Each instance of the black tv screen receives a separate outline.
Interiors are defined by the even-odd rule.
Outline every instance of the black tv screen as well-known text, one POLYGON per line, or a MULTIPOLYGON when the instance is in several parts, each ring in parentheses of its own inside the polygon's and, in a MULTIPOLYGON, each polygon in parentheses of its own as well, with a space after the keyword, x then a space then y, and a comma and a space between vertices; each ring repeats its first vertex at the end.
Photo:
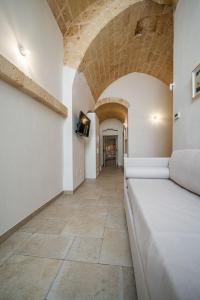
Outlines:
POLYGON ((82 136, 86 136, 87 137, 89 136, 90 124, 90 119, 81 111, 79 115, 79 121, 78 121, 76 133, 82 136))

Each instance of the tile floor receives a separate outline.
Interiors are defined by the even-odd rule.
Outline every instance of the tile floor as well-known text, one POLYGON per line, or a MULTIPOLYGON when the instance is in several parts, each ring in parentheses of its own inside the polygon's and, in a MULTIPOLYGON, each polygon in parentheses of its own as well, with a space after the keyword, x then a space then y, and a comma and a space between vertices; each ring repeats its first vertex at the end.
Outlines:
POLYGON ((121 169, 111 168, 106 168, 96 180, 88 180, 78 189, 74 195, 63 195, 22 227, 0 246, 0 300, 38 300, 42 299, 61 300, 137 300, 136 291, 131 258, 123 202, 123 174, 121 169))

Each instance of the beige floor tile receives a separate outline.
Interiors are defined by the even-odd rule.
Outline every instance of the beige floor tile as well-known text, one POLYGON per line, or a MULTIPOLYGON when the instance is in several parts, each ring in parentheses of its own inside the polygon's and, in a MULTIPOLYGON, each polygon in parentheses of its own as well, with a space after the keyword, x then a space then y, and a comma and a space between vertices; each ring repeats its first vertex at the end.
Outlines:
POLYGON ((0 299, 3 300, 40 300, 44 299, 55 276, 57 272, 60 265, 60 262, 56 260, 32 257, 27 256, 15 255, 6 261, 0 268, 0 299))
POLYGON ((105 221, 106 216, 94 216, 87 214, 81 214, 81 212, 78 218, 76 215, 72 215, 70 219, 67 223, 61 234, 64 235, 87 236, 90 237, 98 238, 102 238, 103 237, 105 221))
POLYGON ((118 230, 123 230, 127 231, 126 219, 125 215, 124 210, 117 207, 113 207, 113 209, 109 209, 109 210, 106 222, 106 227, 111 228, 118 230))
POLYGON ((94 238, 81 237, 77 237, 74 241, 72 247, 71 247, 69 252, 67 255, 66 259, 69 260, 80 261, 85 262, 98 263, 99 259, 100 252, 102 245, 102 239, 94 238))
POLYGON ((122 207, 113 207, 109 206, 108 209, 108 214, 119 215, 126 217, 125 216, 125 211, 124 206, 122 207))
POLYGON ((63 197, 59 198, 50 205, 49 207, 56 207, 71 208, 76 208, 77 206, 77 202, 79 199, 79 197, 74 197, 74 196, 72 197, 66 197, 68 198, 63 197))
POLYGON ((91 199, 99 199, 99 198, 101 194, 100 192, 98 193, 95 191, 88 191, 86 192, 78 191, 76 192, 79 197, 79 198, 83 198, 86 199, 84 198, 91 199))
POLYGON ((104 187, 103 192, 102 190, 101 196, 111 196, 116 197, 120 198, 119 197, 123 199, 124 194, 122 189, 119 188, 118 185, 116 185, 112 187, 110 187, 110 184, 108 187, 104 187))
POLYGON ((115 197, 111 195, 109 196, 101 196, 99 200, 98 199, 97 204, 101 206, 101 205, 119 207, 123 207, 123 200, 122 198, 118 196, 115 197))
POLYGON ((96 199, 95 199, 82 198, 78 200, 78 205, 79 207, 86 206, 97 206, 97 204, 98 200, 96 199))
POLYGON ((44 221, 45 220, 39 219, 36 217, 33 218, 28 222, 26 224, 19 228, 18 232, 22 232, 33 233, 37 232, 37 231, 42 225, 44 221))
POLYGON ((66 222, 65 220, 49 219, 40 219, 36 217, 32 219, 18 230, 21 232, 37 233, 48 234, 60 234, 63 229, 65 226, 66 222))
MULTIPOLYGON (((98 206, 86 206, 81 208, 81 213, 87 214, 88 216, 95 217, 103 217, 107 216, 108 212, 108 207, 106 206, 101 205, 103 206, 96 205, 98 206)), ((97 202, 99 201, 98 199, 97 202)))
POLYGON ((78 221, 85 222, 85 220, 90 219, 88 220, 92 219, 96 220, 97 219, 101 219, 106 217, 108 213, 108 207, 104 206, 86 205, 81 205, 83 206, 79 206, 79 208, 75 211, 68 217, 67 222, 68 223, 72 220, 78 221))
POLYGON ((123 177, 121 169, 105 169, 100 177, 93 181, 88 180, 72 195, 63 194, 55 201, 43 210, 7 241, 0 246, 0 263, 3 262, 0 268, 0 300, 25 299, 45 299, 48 292, 48 299, 99 300, 117 299, 136 300, 135 284, 133 274, 130 252, 123 203, 123 177), (57 276, 58 267, 61 263, 60 258, 65 261, 57 276))
POLYGON ((66 224, 66 221, 62 220, 52 219, 46 219, 48 220, 43 220, 43 222, 39 228, 38 228, 36 232, 42 234, 52 234, 59 235, 62 231, 66 224))
POLYGON ((57 203, 55 202, 66 203, 76 203, 76 201, 78 197, 76 197, 75 193, 73 194, 63 194, 54 202, 57 203))
POLYGON ((75 196, 78 193, 95 193, 100 194, 102 190, 102 188, 97 185, 86 183, 85 183, 75 192, 75 196))
POLYGON ((51 205, 49 206, 38 214, 38 220, 39 218, 46 219, 44 218, 48 219, 52 218, 53 219, 68 219, 68 217, 76 211, 77 207, 77 205, 75 206, 72 204, 68 204, 64 205, 51 205))
POLYGON ((74 300, 135 300, 135 289, 134 280, 131 272, 125 272, 121 267, 117 266, 72 262, 64 262, 60 272, 53 285, 47 298, 49 300, 67 300, 65 299, 74 300))
POLYGON ((74 238, 71 236, 61 236, 42 234, 34 234, 32 237, 22 248, 18 249, 16 253, 21 255, 25 255, 42 257, 59 259, 63 259, 66 255, 70 248, 73 242, 74 238))
POLYGON ((112 189, 114 190, 103 190, 101 194, 101 196, 105 196, 105 197, 109 196, 114 197, 123 197, 123 194, 119 191, 112 189))
POLYGON ((81 190, 88 189, 99 192, 103 191, 102 190, 102 189, 98 184, 96 181, 93 183, 92 183, 85 181, 84 185, 82 186, 84 187, 80 187, 81 190))
POLYGON ((99 262, 105 264, 117 265, 124 266, 132 266, 132 262, 131 258, 130 249, 127 233, 124 231, 115 230, 107 228, 105 230, 104 236, 100 258, 99 262))
POLYGON ((134 272, 132 267, 122 267, 123 277, 123 278, 124 298, 123 296, 124 300, 133 299, 133 300, 137 300, 136 284, 135 281, 134 272))
POLYGON ((22 245, 28 240, 29 240, 32 235, 33 234, 21 232, 16 232, 4 242, 1 244, 0 245, 0 265, 9 257, 22 245))

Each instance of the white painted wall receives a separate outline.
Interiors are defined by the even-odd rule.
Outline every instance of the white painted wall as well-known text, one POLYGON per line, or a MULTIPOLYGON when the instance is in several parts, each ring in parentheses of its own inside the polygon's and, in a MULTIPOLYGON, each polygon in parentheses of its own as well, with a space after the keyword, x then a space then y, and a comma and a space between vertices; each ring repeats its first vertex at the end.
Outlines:
POLYGON ((0 134, 1 138, 0 155, 0 235, 8 230, 19 222, 51 199, 63 190, 62 185, 62 130, 63 120, 60 116, 16 89, 1 81, 0 82, 0 134))
POLYGON ((128 156, 143 157, 169 156, 171 153, 172 127, 172 96, 168 86, 156 78, 142 73, 132 73, 118 79, 105 89, 99 98, 100 99, 107 97, 117 97, 122 98, 128 101, 130 105, 128 112, 128 156), (159 114, 162 118, 160 124, 156 125, 152 123, 150 119, 153 114, 159 114))
POLYGON ((67 120, 66 118, 64 122, 63 133, 63 168, 64 166, 63 175, 63 190, 66 191, 73 191, 73 144, 72 123, 72 89, 75 76, 76 72, 76 69, 71 68, 67 66, 64 66, 63 71, 63 103, 67 106, 68 110, 68 115, 67 120))
POLYGON ((77 125, 79 114, 81 109, 86 115, 88 111, 92 110, 95 104, 94 99, 92 95, 89 87, 83 73, 77 73, 74 80, 73 89, 73 99, 72 106, 73 122, 72 124, 73 136, 73 181, 74 179, 73 188, 75 189, 84 181, 85 175, 85 145, 91 137, 82 137, 78 136, 75 132, 77 125))
POLYGON ((87 114, 87 115, 91 122, 90 125, 90 130, 89 137, 86 142, 85 145, 85 178, 91 179, 95 179, 98 176, 99 172, 99 161, 98 163, 99 155, 99 121, 96 115, 96 113, 92 112, 87 114))
POLYGON ((117 135, 118 137, 118 165, 121 166, 123 165, 123 125, 119 120, 115 119, 106 119, 108 120, 104 120, 100 125, 100 156, 101 166, 103 166, 103 136, 108 135, 117 135), (111 130, 107 131, 103 131, 107 129, 113 129, 118 131, 113 131, 111 130))
POLYGON ((69 113, 64 125, 63 137, 64 141, 64 148, 63 152, 64 158, 64 172, 63 183, 64 191, 72 191, 78 187, 84 180, 85 176, 85 145, 89 139, 83 137, 77 136, 75 132, 77 124, 80 111, 82 110, 85 114, 94 107, 94 100, 86 80, 83 73, 77 73, 75 69, 64 65, 63 78, 63 99, 65 103, 69 109, 69 113))
POLYGON ((200 62, 200 33, 199 35, 200 21, 199 15, 200 9, 200 0, 179 0, 179 1, 174 18, 174 81, 176 85, 174 92, 174 113, 181 112, 181 118, 177 121, 174 122, 173 139, 173 149, 196 148, 200 148, 200 136, 199 132, 200 124, 200 97, 193 100, 192 97, 192 87, 191 80, 192 76, 191 74, 193 70, 200 62))
MULTIPOLYGON (((0 153, 0 235, 8 230, 51 199, 63 190, 62 182, 63 170, 63 161, 62 130, 64 119, 57 114, 16 89, 0 80, 0 134, 1 138, 0 153)), ((60 99, 62 99, 62 62, 63 56, 62 37, 54 18, 45 0, 37 0, 33 1, 29 0, 0 0, 0 22, 1 34, 0 53, 30 76, 39 84, 60 99), (31 55, 26 59, 19 54, 17 47, 17 42, 21 43, 31 51, 31 55)))
POLYGON ((0 0, 0 27, 1 34, 0 53, 35 81, 51 93, 60 100, 62 101, 62 77, 63 55, 63 38, 53 15, 46 0, 0 0), (19 53, 18 44, 22 45, 26 48, 30 50, 31 53, 26 59, 19 53))

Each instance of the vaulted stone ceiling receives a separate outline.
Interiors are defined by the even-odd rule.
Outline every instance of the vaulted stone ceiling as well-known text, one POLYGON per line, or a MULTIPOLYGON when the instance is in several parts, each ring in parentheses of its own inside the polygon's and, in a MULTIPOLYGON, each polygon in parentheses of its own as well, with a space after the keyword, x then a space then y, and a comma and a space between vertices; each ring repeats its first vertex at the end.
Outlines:
POLYGON ((64 42, 65 54, 64 63, 76 68, 85 75, 94 97, 97 100, 102 91, 113 81, 126 74, 133 72, 143 72, 154 76, 168 84, 172 81, 172 52, 173 30, 173 6, 165 4, 172 4, 173 0, 97 0, 48 0, 60 27, 64 35, 64 42), (59 18, 66 19, 64 28, 59 22, 59 18), (55 6, 59 8, 59 12, 55 13, 55 6), (65 9, 71 13, 64 14, 65 9))
POLYGON ((119 98, 108 97, 108 98, 99 99, 96 104, 93 111, 96 112, 97 115, 99 119, 100 123, 106 119, 113 118, 117 119, 123 123, 126 121, 127 121, 127 117, 129 104, 126 100, 119 98))
POLYGON ((118 103, 107 103, 98 107, 95 111, 99 119, 100 123, 105 120, 108 119, 113 118, 117 119, 123 123, 126 121, 127 117, 127 115, 128 111, 126 107, 118 103))
POLYGON ((64 35, 69 27, 76 18, 84 11, 94 2, 97 0, 47 0, 50 7, 59 26, 61 31, 64 35))
POLYGON ((144 1, 130 7, 112 20, 95 38, 86 52, 84 57, 79 67, 79 71, 83 72, 85 76, 95 99, 97 99, 107 86, 114 81, 122 76, 132 72, 141 72, 154 76, 168 84, 172 81, 172 69, 173 67, 172 60, 173 26, 172 9, 170 6, 162 6, 149 1, 144 1))

